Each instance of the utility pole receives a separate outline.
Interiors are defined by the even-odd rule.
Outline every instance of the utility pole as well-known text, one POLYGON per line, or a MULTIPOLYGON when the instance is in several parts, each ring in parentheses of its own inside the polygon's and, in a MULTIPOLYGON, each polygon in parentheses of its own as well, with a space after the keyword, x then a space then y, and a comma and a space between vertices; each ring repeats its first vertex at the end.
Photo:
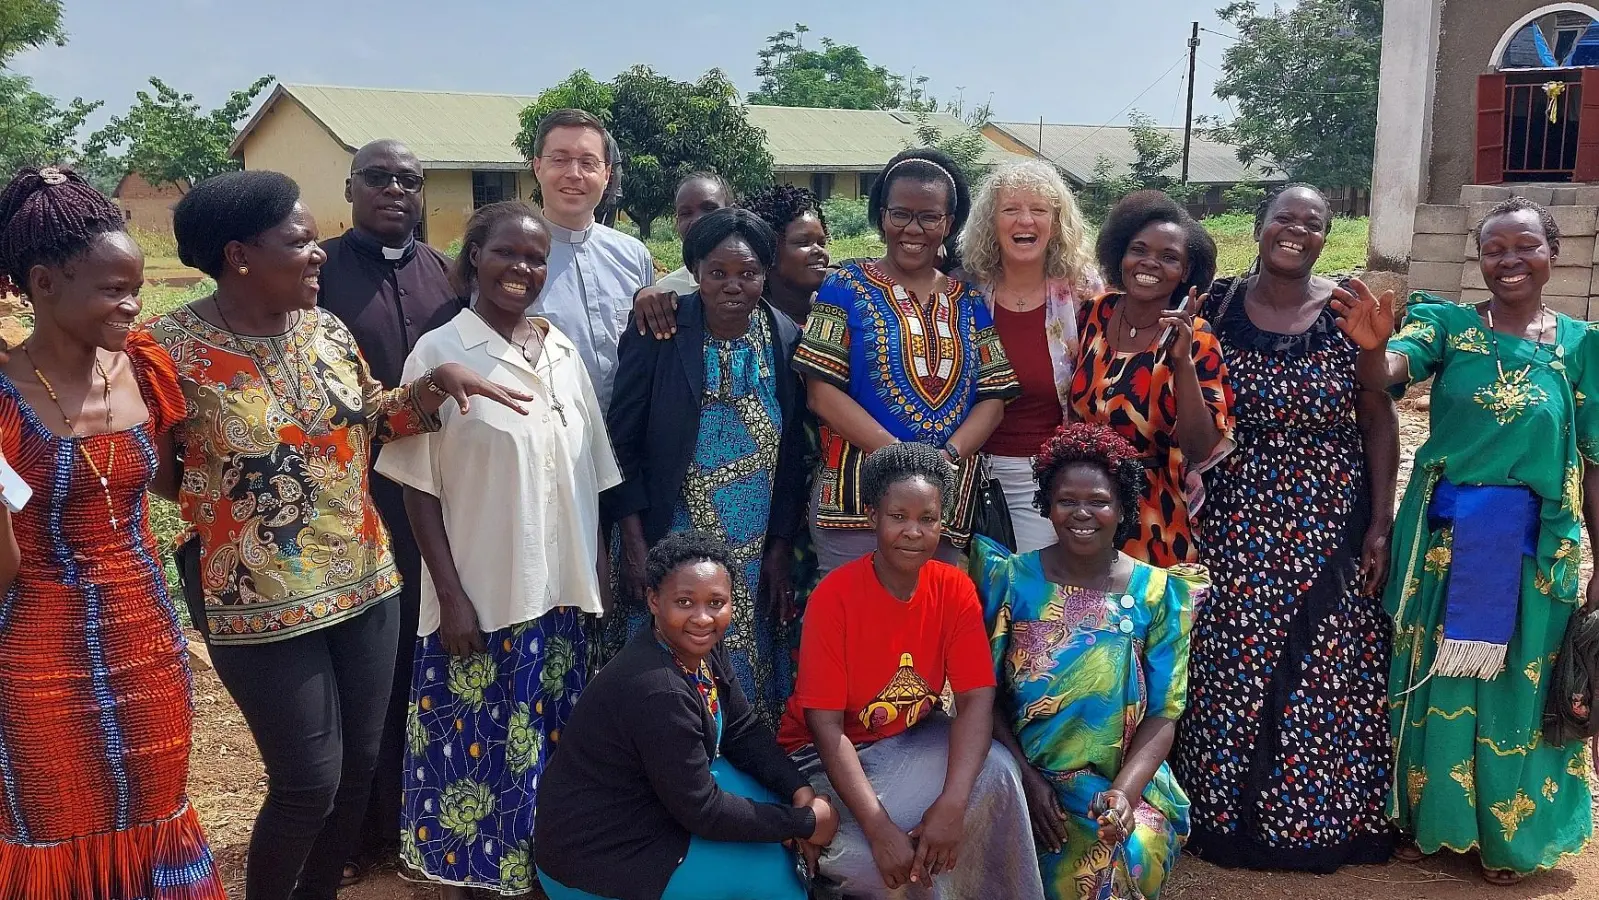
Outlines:
POLYGON ((1197 21, 1192 23, 1192 34, 1188 43, 1189 51, 1187 101, 1181 172, 1181 183, 1187 184, 1189 180, 1190 160, 1193 124, 1193 112, 1197 51, 1200 44, 1199 32, 1200 25, 1197 21))

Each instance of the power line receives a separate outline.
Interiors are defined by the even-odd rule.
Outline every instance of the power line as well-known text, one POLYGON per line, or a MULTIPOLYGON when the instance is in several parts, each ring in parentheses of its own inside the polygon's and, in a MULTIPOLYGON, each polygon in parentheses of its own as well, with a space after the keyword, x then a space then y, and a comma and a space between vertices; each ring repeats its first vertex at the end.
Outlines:
POLYGON ((1235 36, 1212 30, 1207 28, 1201 27, 1199 30, 1203 32, 1232 40, 1236 42, 1242 42, 1241 38, 1235 36))
POLYGON ((1136 103, 1162 82, 1180 65, 1187 60, 1188 54, 1186 50, 1158 78, 1130 101, 1126 106, 1103 124, 1097 127, 1073 146, 1050 158, 1049 162, 1053 163, 1062 157, 1074 151, 1085 143, 1096 134, 1108 127, 1118 119, 1132 109, 1136 103))

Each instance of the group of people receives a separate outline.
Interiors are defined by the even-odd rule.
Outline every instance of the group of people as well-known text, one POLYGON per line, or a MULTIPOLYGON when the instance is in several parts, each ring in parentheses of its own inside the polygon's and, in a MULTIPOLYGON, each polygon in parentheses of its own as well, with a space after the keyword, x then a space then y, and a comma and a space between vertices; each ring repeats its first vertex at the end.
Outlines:
POLYGON ((477 891, 620 900, 915 896, 1037 898, 1156 897, 1183 848, 1223 866, 1313 871, 1474 850, 1488 881, 1507 884, 1582 850, 1592 833, 1586 742, 1547 729, 1580 609, 1599 609, 1599 587, 1579 596, 1580 524, 1599 518, 1598 334, 1541 303, 1561 235, 1551 215, 1523 199, 1500 204, 1477 227, 1490 301, 1467 307, 1419 294, 1409 304, 1312 274, 1334 217, 1315 187, 1289 184, 1260 204, 1254 267, 1217 280, 1215 242, 1177 203, 1155 191, 1125 197, 1093 238, 1067 186, 1045 162, 1003 164, 974 188, 940 151, 908 149, 883 167, 867 202, 885 254, 833 264, 823 206, 808 190, 781 184, 740 199, 715 172, 685 178, 674 202, 684 266, 659 279, 645 245, 595 220, 621 160, 599 119, 564 109, 538 123, 532 164, 543 203, 497 202, 475 212, 454 261, 414 239, 427 173, 404 146, 380 140, 355 153, 347 188, 354 227, 324 243, 292 179, 258 170, 198 182, 173 211, 180 256, 216 281, 214 293, 153 321, 140 321, 141 254, 116 207, 66 168, 23 169, 0 194, 0 273, 33 305, 35 331, 0 364, 0 703, 0 898, 222 898, 221 882, 186 790, 191 711, 180 602, 257 740, 269 781, 247 858, 246 900, 327 900, 389 852, 449 900, 477 891), (1432 429, 1396 518, 1397 392, 1432 378, 1432 429), (176 554, 183 597, 168 594, 146 494, 176 499, 187 527, 176 554))

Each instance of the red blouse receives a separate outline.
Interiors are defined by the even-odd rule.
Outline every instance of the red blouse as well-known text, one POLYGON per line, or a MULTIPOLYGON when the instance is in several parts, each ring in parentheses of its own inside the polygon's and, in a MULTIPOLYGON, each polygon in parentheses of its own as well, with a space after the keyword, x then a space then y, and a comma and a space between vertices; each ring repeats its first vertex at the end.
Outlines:
POLYGON ((994 308, 994 322, 1001 343, 1022 388, 1021 395, 1007 404, 1004 417, 983 449, 992 455, 1012 457, 1033 457, 1063 421, 1063 411, 1057 390, 1046 330, 1046 306, 1027 312, 1014 312, 996 304, 994 308))

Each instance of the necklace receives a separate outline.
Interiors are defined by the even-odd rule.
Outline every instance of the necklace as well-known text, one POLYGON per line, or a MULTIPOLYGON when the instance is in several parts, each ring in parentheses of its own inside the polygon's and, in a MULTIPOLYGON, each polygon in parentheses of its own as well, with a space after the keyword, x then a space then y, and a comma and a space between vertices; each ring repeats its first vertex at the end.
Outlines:
POLYGON ((1127 311, 1125 305, 1120 305, 1117 311, 1120 312, 1121 324, 1128 328, 1128 334, 1130 338, 1136 339, 1140 330, 1149 328, 1158 323, 1161 315, 1157 315, 1153 322, 1142 325, 1133 325, 1128 318, 1127 311))
MULTIPOLYGON (((35 375, 47 392, 66 425, 76 447, 98 481, 104 496, 110 525, 115 531, 119 524, 109 486, 109 477, 114 472, 116 443, 111 441, 105 468, 101 470, 89 453, 83 441, 78 439, 74 422, 66 413, 53 386, 37 366, 26 345, 17 348, 27 354, 35 375)), ((94 366, 103 383, 103 396, 106 409, 106 434, 115 432, 114 415, 110 400, 110 381, 96 351, 94 366)))
POLYGON ((517 346, 525 361, 533 366, 536 358, 545 364, 545 382, 550 394, 551 407, 560 419, 562 427, 566 427, 567 421, 564 411, 565 407, 556 393, 553 375, 553 363, 548 352, 544 335, 532 318, 524 317, 529 327, 529 334, 519 343, 502 334, 473 306, 472 311, 487 326, 509 344, 517 346), (528 344, 536 336, 538 340, 537 357, 528 349, 528 344))
POLYGON ((1043 305, 1047 296, 1047 290, 1044 286, 1040 286, 1039 292, 1040 296, 1035 302, 1030 293, 1023 293, 1008 289, 996 289, 996 302, 1008 310, 1018 313, 1027 313, 1043 305), (1016 304, 1014 307, 1006 306, 999 297, 1008 295, 1016 304))
MULTIPOLYGON (((1496 367, 1500 381, 1507 381, 1500 356, 1498 339, 1494 324, 1493 311, 1491 301, 1487 306, 1485 312, 1490 339, 1493 347, 1496 367)), ((1534 358, 1542 350, 1542 338, 1547 328, 1545 322, 1548 310, 1546 306, 1541 304, 1539 312, 1539 323, 1540 327, 1534 345, 1534 358)), ((1530 363, 1522 370, 1523 377, 1530 369, 1530 363)))

